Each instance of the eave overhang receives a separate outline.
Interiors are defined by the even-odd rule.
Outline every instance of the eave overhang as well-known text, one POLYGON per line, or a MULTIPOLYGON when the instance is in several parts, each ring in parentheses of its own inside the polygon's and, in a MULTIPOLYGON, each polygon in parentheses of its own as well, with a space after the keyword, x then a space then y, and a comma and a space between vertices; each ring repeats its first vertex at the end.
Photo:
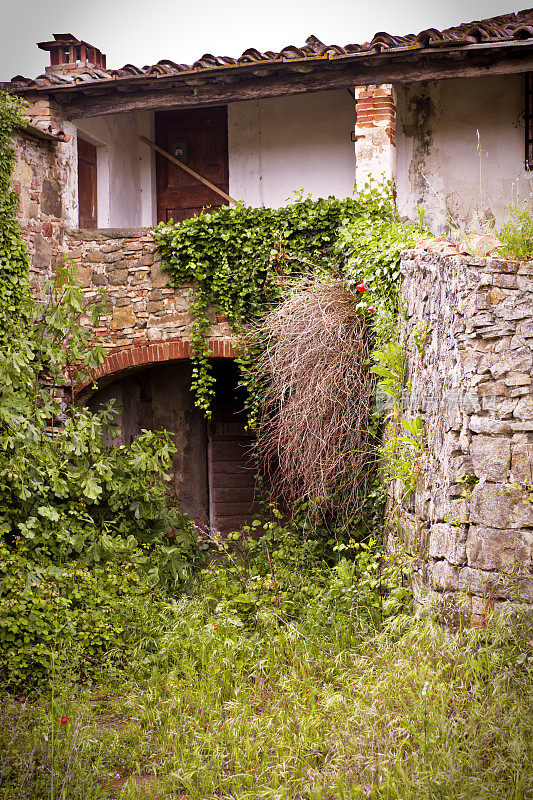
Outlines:
POLYGON ((526 72, 533 70, 533 38, 529 39, 468 44, 461 42, 428 48, 419 44, 387 49, 377 53, 362 52, 277 60, 225 66, 173 74, 142 74, 104 79, 43 86, 23 85, 14 81, 0 84, 0 88, 23 97, 41 95, 52 97, 62 105, 66 118, 87 117, 140 109, 174 108, 222 104, 235 101, 342 88, 351 89, 355 86, 376 83, 407 83, 433 80, 526 72))

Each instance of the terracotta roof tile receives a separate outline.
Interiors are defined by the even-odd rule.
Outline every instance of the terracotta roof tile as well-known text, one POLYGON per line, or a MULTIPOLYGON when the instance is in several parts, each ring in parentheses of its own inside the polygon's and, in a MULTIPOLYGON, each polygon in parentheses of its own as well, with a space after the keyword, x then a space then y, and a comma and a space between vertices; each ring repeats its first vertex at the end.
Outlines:
POLYGON ((242 67, 253 64, 282 64, 287 62, 303 60, 323 60, 356 55, 367 56, 389 51, 396 53, 411 49, 426 49, 468 45, 482 43, 502 43, 515 40, 533 39, 533 9, 528 9, 515 13, 510 13, 487 19, 465 23, 440 31, 434 28, 424 30, 415 35, 394 36, 386 32, 377 32, 371 41, 362 44, 326 45, 314 36, 310 36, 303 47, 289 45, 278 52, 270 51, 262 52, 250 47, 238 58, 205 54, 191 65, 176 63, 170 60, 162 60, 157 63, 139 68, 130 63, 119 69, 101 69, 85 67, 66 73, 50 70, 34 79, 29 79, 19 75, 12 78, 10 89, 16 90, 24 88, 53 88, 71 85, 86 85, 98 82, 117 81, 128 79, 156 79, 167 76, 242 67))

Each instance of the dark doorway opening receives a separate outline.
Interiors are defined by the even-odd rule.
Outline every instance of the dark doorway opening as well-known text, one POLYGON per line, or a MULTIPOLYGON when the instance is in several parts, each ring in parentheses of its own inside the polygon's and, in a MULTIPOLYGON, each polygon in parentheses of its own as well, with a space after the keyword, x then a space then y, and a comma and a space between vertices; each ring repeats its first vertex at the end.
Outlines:
MULTIPOLYGON (((156 144, 225 192, 229 193, 227 107, 223 107, 157 112, 155 118, 156 144)), ((178 222, 201 213, 204 208, 218 208, 224 204, 220 196, 158 153, 156 157, 157 217, 159 222, 173 220, 178 222)))
POLYGON ((225 535, 251 520, 258 510, 254 464, 252 456, 253 438, 245 429, 244 392, 238 385, 238 370, 232 359, 214 359, 213 364, 215 379, 215 394, 211 421, 206 421, 201 411, 195 407, 191 390, 192 368, 189 361, 178 361, 131 372, 96 393, 88 403, 93 409, 113 398, 121 409, 117 422, 120 432, 115 444, 127 444, 143 429, 155 430, 166 429, 172 432, 177 451, 173 461, 172 488, 182 508, 199 526, 206 526, 225 535))

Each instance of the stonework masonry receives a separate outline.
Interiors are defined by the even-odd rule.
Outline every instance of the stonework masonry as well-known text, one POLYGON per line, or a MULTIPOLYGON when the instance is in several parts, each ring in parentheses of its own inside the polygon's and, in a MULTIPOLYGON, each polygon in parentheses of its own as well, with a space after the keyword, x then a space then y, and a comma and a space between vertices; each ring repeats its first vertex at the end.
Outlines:
POLYGON ((414 250, 402 254, 403 299, 408 317, 402 334, 408 353, 405 416, 408 420, 420 415, 425 421, 425 433, 415 494, 405 501, 399 480, 392 486, 389 503, 389 548, 404 549, 415 557, 414 589, 417 602, 434 606, 448 620, 467 615, 474 625, 482 625, 486 614, 512 604, 533 611, 533 262, 521 262, 414 250), (424 346, 413 347, 413 330, 421 342, 425 338, 424 346))
POLYGON ((63 265, 64 229, 77 221, 77 163, 75 127, 64 119, 58 105, 47 97, 29 95, 26 99, 25 112, 31 124, 37 128, 46 130, 49 126, 63 129, 68 135, 68 142, 55 142, 39 138, 23 129, 15 133, 13 144, 15 162, 12 180, 14 190, 19 194, 19 219, 22 226, 24 240, 31 258, 30 277, 34 285, 51 278, 58 266, 63 265))
MULTIPOLYGON (((167 286, 169 276, 161 270, 161 263, 150 229, 133 229, 79 230, 66 232, 64 254, 75 265, 79 283, 83 289, 88 303, 104 301, 108 310, 95 332, 108 350, 110 364, 116 364, 118 370, 162 360, 156 345, 161 345, 161 354, 166 353, 167 359, 188 357, 189 353, 182 347, 169 349, 169 343, 189 342, 193 320, 191 308, 191 285, 184 285, 174 288, 167 286), (130 350, 132 358, 123 355, 130 350), (120 353, 122 359, 112 358, 120 353)), ((217 347, 213 355, 229 356, 232 340, 227 321, 211 310, 209 338, 228 345, 227 352, 217 347)))
POLYGON ((17 156, 13 176, 13 185, 20 198, 19 205, 19 216, 23 229, 23 236, 31 258, 31 278, 33 282, 50 278, 56 269, 63 261, 62 255, 65 220, 65 199, 63 188, 69 182, 70 160, 59 157, 56 146, 48 141, 44 141, 20 132, 15 135, 14 148, 17 156))

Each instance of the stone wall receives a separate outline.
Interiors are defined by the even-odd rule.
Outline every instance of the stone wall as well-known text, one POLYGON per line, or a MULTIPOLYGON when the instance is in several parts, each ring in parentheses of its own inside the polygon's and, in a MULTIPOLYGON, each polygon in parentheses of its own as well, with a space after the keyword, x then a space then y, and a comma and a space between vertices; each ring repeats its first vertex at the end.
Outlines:
MULTIPOLYGON (((187 339, 190 335, 193 318, 191 310, 191 286, 167 287, 168 275, 161 270, 160 260, 149 228, 139 229, 108 229, 67 231, 65 235, 65 255, 76 264, 78 277, 88 300, 95 301, 102 292, 110 312, 103 316, 100 327, 96 331, 110 350, 129 348, 152 342, 164 342, 177 339, 187 339)), ((210 337, 231 339, 227 323, 224 318, 212 312, 210 337)))
POLYGON ((402 332, 408 351, 405 417, 411 419, 420 414, 425 421, 419 476, 414 496, 405 500, 399 480, 392 488, 389 505, 390 530, 389 547, 404 548, 416 557, 414 584, 417 601, 437 606, 446 618, 468 615, 474 624, 482 624, 485 613, 511 601, 533 609, 533 391, 532 380, 533 346, 533 264, 453 254, 454 247, 441 247, 449 256, 430 251, 408 251, 402 256, 403 296, 409 318, 402 332), (427 325, 427 335, 420 353, 413 343, 413 330, 421 337, 427 325))
POLYGON ((15 155, 15 161, 12 180, 14 190, 19 194, 19 218, 23 231, 23 236, 31 258, 30 277, 34 284, 50 278, 57 267, 63 263, 64 228, 77 223, 77 158, 75 132, 73 124, 63 119, 60 107, 48 98, 41 95, 27 95, 24 108, 30 124, 27 128, 17 130, 12 144, 15 155), (59 134, 55 138, 49 134, 59 134))
POLYGON ((19 195, 19 217, 23 230, 23 237, 31 257, 31 278, 34 282, 38 279, 50 278, 56 268, 62 261, 62 254, 64 223, 64 209, 62 187, 67 181, 66 175, 69 170, 69 162, 59 158, 57 150, 60 145, 34 137, 22 132, 17 132, 14 139, 14 147, 16 158, 12 180, 14 189, 19 195))

